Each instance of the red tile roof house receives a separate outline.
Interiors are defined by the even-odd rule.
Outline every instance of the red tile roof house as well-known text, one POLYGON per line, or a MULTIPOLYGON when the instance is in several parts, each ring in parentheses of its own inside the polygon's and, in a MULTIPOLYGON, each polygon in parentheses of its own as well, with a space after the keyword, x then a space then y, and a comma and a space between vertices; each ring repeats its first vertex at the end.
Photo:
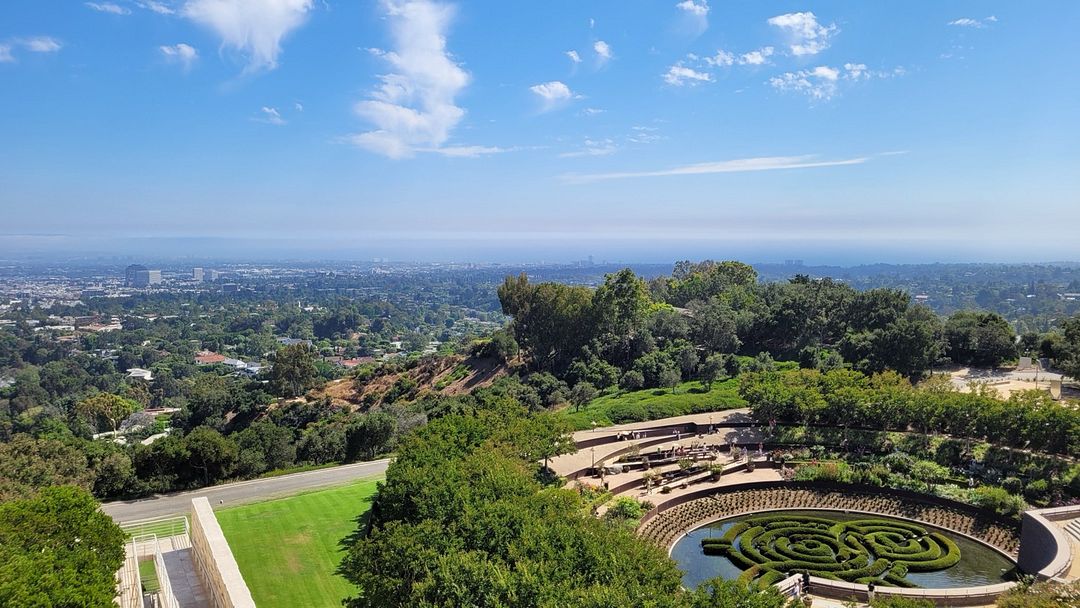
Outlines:
POLYGON ((353 368, 363 364, 370 363, 374 362, 376 360, 372 357, 358 357, 360 358, 346 359, 342 359, 339 364, 347 368, 353 368))
POLYGON ((221 363, 226 360, 226 356, 210 351, 200 351, 195 357, 195 363, 198 365, 207 365, 221 363))

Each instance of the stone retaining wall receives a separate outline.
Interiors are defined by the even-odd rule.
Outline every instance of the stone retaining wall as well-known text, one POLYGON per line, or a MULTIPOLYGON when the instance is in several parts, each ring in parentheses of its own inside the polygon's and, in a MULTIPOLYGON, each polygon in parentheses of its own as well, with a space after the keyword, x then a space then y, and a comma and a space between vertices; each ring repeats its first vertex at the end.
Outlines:
POLYGON ((193 557, 200 578, 211 596, 211 600, 214 608, 255 608, 255 604, 217 520, 206 497, 192 499, 192 512, 190 530, 193 557))

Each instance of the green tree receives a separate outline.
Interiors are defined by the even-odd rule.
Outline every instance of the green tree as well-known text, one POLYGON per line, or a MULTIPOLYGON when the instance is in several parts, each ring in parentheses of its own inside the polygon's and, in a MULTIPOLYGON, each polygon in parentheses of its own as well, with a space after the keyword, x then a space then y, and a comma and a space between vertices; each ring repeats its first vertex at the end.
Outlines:
POLYGON ((0 500, 6 500, 31 494, 39 488, 55 485, 73 485, 88 491, 92 486, 94 475, 90 469, 85 454, 76 447, 62 441, 46 438, 36 439, 28 434, 15 434, 10 442, 0 444, 0 500))
POLYGON ((726 372, 727 356, 720 354, 714 354, 707 357, 701 366, 699 373, 703 384, 707 390, 711 390, 713 383, 726 376, 726 372))
POLYGON ((79 401, 76 407, 77 411, 96 425, 97 419, 102 418, 108 422, 111 431, 116 431, 121 423, 125 418, 141 408, 137 402, 111 393, 99 393, 91 397, 79 401))
POLYGON ((289 398, 301 395, 318 384, 318 370, 316 366, 316 351, 305 344, 296 344, 280 348, 275 355, 270 375, 270 387, 275 394, 289 398))
POLYGON ((1052 352, 1056 364, 1065 374, 1074 379, 1080 379, 1080 314, 1064 321, 1061 326, 1061 333, 1059 338, 1055 340, 1051 339, 1044 340, 1050 346, 1044 346, 1043 350, 1052 352))
POLYGON ((678 385, 682 380, 679 370, 673 367, 669 367, 662 370, 660 373, 658 380, 659 385, 666 388, 670 388, 673 394, 675 392, 678 385))
POLYGON ((354 417, 346 428, 346 457, 347 461, 368 460, 373 459, 379 451, 385 448, 393 437, 396 425, 395 419, 388 414, 381 412, 374 412, 354 417))
POLYGON ((579 382, 571 389, 570 396, 570 400, 577 410, 579 410, 598 396, 598 390, 591 384, 587 382, 579 382))
POLYGON ((944 329, 947 354, 954 362, 984 367, 995 367, 1016 356, 1016 341, 1013 329, 1006 320, 997 313, 974 311, 960 311, 947 318, 944 329))
POLYGON ((116 573, 124 561, 123 532, 109 517, 98 510, 98 505, 86 491, 71 487, 49 487, 40 491, 37 495, 0 504, 0 606, 74 608, 112 608, 116 593, 116 573))
POLYGON ((642 372, 635 370, 630 370, 625 372, 620 379, 620 389, 627 391, 633 391, 640 390, 644 385, 645 380, 642 372))
POLYGON ((208 486, 229 476, 237 462, 239 454, 238 447, 234 441, 215 430, 208 427, 198 427, 184 437, 183 443, 189 457, 190 466, 201 474, 202 485, 208 486))

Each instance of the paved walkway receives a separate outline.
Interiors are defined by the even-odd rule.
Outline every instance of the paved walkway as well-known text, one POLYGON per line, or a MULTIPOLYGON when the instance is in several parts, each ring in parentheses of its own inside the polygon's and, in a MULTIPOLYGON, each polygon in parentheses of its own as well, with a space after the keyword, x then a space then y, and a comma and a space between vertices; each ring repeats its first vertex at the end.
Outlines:
MULTIPOLYGON (((720 424, 727 422, 752 422, 748 408, 721 412, 697 414, 668 418, 656 421, 633 423, 576 432, 572 435, 575 442, 579 442, 600 437, 613 437, 622 432, 693 422, 701 425, 720 424)), ((584 448, 573 454, 563 455, 551 460, 549 466, 560 475, 565 475, 591 466, 594 461, 598 463, 608 458, 610 454, 628 446, 628 441, 615 441, 593 448, 584 448)), ((725 441, 750 442, 759 440, 760 435, 752 429, 720 429, 717 435, 725 441)), ((656 434, 650 439, 656 439, 656 434)))
POLYGON ((376 461, 352 464, 274 477, 238 482, 205 488, 193 491, 161 495, 130 501, 116 501, 103 504, 101 510, 119 522, 124 522, 182 514, 190 511, 192 498, 206 496, 214 508, 231 506, 299 493, 303 491, 345 484, 349 482, 381 475, 386 472, 390 459, 376 461))

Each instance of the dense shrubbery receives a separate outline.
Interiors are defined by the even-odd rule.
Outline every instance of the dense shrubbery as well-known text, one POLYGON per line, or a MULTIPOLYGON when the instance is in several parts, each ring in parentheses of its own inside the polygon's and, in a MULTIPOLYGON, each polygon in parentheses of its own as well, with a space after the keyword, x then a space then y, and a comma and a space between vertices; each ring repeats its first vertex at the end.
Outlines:
POLYGON ((47 487, 30 497, 13 500, 0 504, 0 606, 25 607, 35 606, 105 608, 114 606, 116 591, 116 572, 124 561, 123 532, 109 517, 98 510, 98 505, 87 492, 71 487, 47 487))
POLYGON ((538 463, 545 456, 570 448, 565 435, 568 429, 550 414, 530 414, 512 398, 495 389, 476 392, 460 413, 447 414, 420 429, 403 441, 366 519, 349 544, 339 572, 358 587, 346 604, 351 607, 513 606, 523 608, 543 606, 685 608, 736 606, 780 608, 786 601, 775 592, 755 596, 734 584, 715 581, 692 593, 681 590, 681 573, 661 549, 635 537, 625 522, 633 520, 645 506, 628 499, 614 503, 605 518, 594 518, 590 511, 603 494, 583 487, 580 492, 542 483, 538 463))
POLYGON ((1074 456, 1080 454, 1080 411, 1053 401, 1047 394, 1034 391, 1016 393, 1006 401, 987 394, 958 392, 944 385, 931 383, 927 388, 914 387, 906 380, 895 374, 887 373, 868 376, 849 370, 835 370, 824 373, 813 370, 749 373, 740 377, 740 393, 751 405, 754 417, 761 422, 777 421, 890 430, 914 430, 926 433, 945 433, 961 437, 984 439, 994 443, 1074 456))

